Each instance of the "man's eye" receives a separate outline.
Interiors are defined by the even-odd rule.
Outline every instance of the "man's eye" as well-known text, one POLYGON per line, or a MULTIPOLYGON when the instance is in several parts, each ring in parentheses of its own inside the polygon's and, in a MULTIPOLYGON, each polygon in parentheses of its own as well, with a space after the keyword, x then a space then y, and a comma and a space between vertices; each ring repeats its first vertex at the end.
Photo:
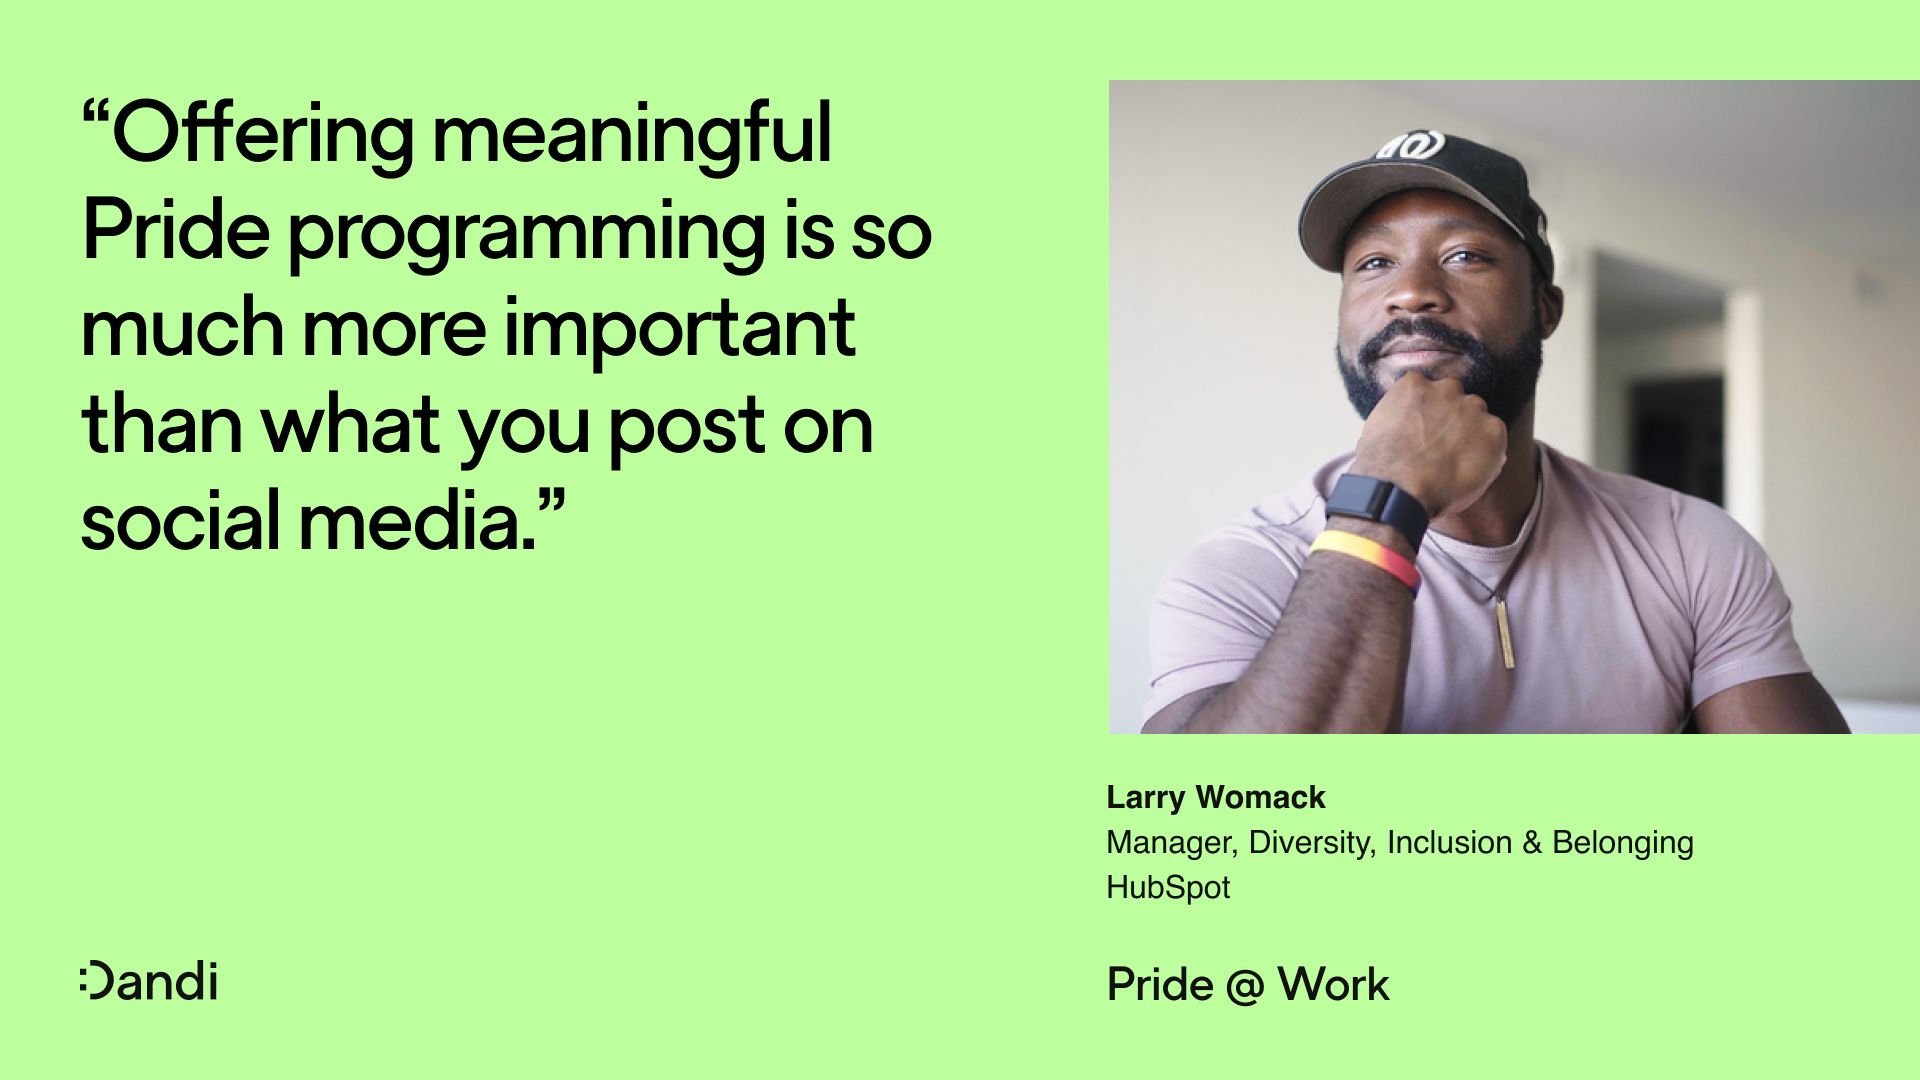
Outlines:
POLYGON ((1448 261, 1469 262, 1482 262, 1487 261, 1485 257, 1476 252, 1468 251, 1459 251, 1448 256, 1448 261))
POLYGON ((1377 269, 1386 265, 1388 261, 1383 257, 1375 256, 1363 260, 1356 268, 1356 270, 1363 271, 1377 269))

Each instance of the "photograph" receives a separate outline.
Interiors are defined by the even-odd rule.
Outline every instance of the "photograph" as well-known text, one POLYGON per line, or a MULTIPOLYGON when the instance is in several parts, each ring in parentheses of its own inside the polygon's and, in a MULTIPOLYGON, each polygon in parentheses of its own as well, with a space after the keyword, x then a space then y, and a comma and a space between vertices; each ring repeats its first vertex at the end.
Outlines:
POLYGON ((1920 95, 1910 83, 1481 83, 1115 82, 1109 85, 1110 732, 1920 732, 1920 581, 1902 542, 1920 523, 1905 465, 1920 448, 1907 408, 1920 389, 1902 318, 1920 299, 1920 218, 1909 192, 1920 154, 1920 95))

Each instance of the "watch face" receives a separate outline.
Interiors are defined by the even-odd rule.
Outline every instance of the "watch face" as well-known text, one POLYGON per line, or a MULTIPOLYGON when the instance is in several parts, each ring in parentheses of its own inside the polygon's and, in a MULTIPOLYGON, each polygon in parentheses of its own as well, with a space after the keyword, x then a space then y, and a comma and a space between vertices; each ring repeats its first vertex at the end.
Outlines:
POLYGON ((1394 489, 1385 481, 1348 474, 1339 480, 1327 501, 1327 513, 1341 513, 1377 521, 1387 499, 1394 489))

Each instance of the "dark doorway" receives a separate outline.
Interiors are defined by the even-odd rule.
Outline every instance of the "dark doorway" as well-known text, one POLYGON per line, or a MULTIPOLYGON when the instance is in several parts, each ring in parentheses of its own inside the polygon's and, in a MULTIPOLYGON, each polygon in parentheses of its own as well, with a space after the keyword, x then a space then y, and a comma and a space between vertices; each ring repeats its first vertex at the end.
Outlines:
POLYGON ((1631 471, 1634 475, 1722 506, 1724 502, 1724 378, 1714 377, 1639 381, 1630 386, 1631 471))

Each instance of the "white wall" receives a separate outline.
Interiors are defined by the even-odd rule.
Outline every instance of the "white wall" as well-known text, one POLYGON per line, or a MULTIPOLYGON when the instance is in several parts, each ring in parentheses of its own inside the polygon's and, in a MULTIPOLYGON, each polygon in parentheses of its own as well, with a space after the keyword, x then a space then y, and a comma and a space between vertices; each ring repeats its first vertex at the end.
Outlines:
POLYGON ((1294 83, 1115 83, 1110 97, 1110 728, 1137 730, 1148 676, 1144 630, 1153 589, 1167 565, 1198 538, 1352 445, 1360 429, 1332 367, 1337 278, 1311 266, 1298 248, 1295 225, 1301 201, 1322 176, 1413 127, 1437 127, 1511 152, 1528 166, 1535 196, 1548 213, 1570 311, 1547 349, 1537 417, 1538 436, 1576 457, 1591 457, 1594 438, 1593 248, 1599 248, 1717 282, 1756 298, 1760 363, 1727 392, 1756 400, 1758 421, 1728 436, 1758 445, 1759 478, 1728 476, 1730 496, 1745 482, 1766 508, 1765 540, 1795 602, 1795 630, 1818 675, 1837 695, 1920 702, 1920 677, 1905 670, 1920 658, 1920 568, 1910 551, 1920 530, 1920 422, 1920 341, 1897 316, 1920 310, 1920 281, 1881 271, 1878 300, 1856 298, 1857 265, 1730 216, 1720 207, 1692 203, 1553 146, 1370 85, 1294 83))

